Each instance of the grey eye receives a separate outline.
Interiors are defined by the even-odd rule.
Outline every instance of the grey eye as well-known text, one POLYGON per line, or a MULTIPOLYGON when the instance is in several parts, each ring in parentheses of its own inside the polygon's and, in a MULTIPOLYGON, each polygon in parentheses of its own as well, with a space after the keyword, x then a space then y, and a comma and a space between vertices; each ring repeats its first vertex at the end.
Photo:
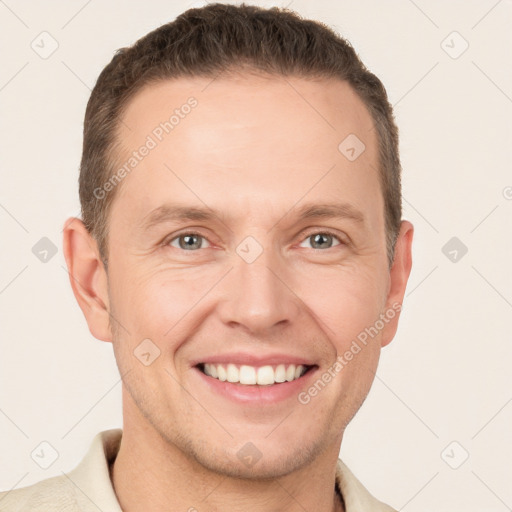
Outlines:
POLYGON ((188 251, 196 249, 201 249, 203 244, 203 240, 207 240, 203 236, 196 234, 190 233, 186 233, 178 236, 169 242, 171 246, 188 251), (178 243, 178 248, 175 244, 176 240, 178 243))
POLYGON ((306 239, 305 239, 303 243, 309 240, 313 249, 327 249, 340 244, 338 237, 335 236, 328 233, 320 232, 309 235, 306 239), (339 243, 332 243, 336 241, 339 243))

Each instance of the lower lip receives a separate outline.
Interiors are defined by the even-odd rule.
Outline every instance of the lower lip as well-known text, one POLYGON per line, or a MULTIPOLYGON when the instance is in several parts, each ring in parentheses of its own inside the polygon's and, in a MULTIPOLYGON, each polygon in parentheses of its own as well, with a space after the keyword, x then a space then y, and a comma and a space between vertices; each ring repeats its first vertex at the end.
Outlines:
POLYGON ((259 405, 264 404, 274 404, 297 396, 307 385, 318 369, 317 367, 313 367, 305 374, 301 377, 293 381, 264 386, 258 385, 243 385, 239 383, 232 383, 225 381, 221 381, 215 378, 208 376, 194 366, 194 371, 198 374, 202 381, 214 392, 240 403, 250 404, 254 403, 259 405))

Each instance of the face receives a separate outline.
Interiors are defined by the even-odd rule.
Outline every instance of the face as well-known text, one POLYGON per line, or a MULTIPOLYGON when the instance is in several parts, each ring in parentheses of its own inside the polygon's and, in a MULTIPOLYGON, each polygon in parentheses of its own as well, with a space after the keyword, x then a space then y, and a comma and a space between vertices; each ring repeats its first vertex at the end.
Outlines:
POLYGON ((144 418, 165 440, 205 467, 227 475, 277 477, 304 466, 329 449, 338 452, 344 428, 364 401, 374 377, 381 349, 394 335, 410 263, 410 236, 401 232, 394 272, 387 266, 383 195, 379 186, 376 132, 369 114, 353 90, 342 81, 248 76, 236 78, 182 79, 149 85, 131 99, 120 126, 119 169, 128 162, 109 216, 108 295, 103 301, 110 315, 87 315, 93 334, 112 342, 125 388, 125 416, 144 418))

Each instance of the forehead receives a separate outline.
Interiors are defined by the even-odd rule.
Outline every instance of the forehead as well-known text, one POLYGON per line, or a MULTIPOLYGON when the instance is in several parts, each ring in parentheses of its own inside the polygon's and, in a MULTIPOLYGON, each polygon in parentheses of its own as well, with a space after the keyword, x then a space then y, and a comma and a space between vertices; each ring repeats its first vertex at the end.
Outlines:
MULTIPOLYGON (((171 121, 174 138, 179 137, 181 132, 180 144, 189 141, 186 125, 193 124, 196 136, 205 135, 213 123, 219 130, 219 138, 224 138, 228 129, 232 137, 242 138, 257 133, 267 143, 262 136, 280 131, 279 143, 299 149, 297 143, 309 137, 309 144, 301 150, 307 150, 321 136, 326 146, 333 144, 337 150, 337 143, 350 129, 368 146, 372 146, 375 141, 372 119, 361 99, 347 82, 334 79, 317 79, 251 74, 226 77, 208 78, 181 78, 154 82, 145 86, 129 101, 119 125, 120 139, 130 144, 140 142, 140 134, 152 134, 160 123, 171 121), (189 114, 193 114, 187 123, 181 123, 189 114), (196 106, 188 108, 192 102, 196 106), (178 124, 183 126, 177 131, 178 124)), ((208 133, 210 142, 214 134, 208 133)))
POLYGON ((302 198, 345 196, 362 209, 380 204, 376 132, 371 117, 362 101, 346 82, 332 79, 313 80, 294 77, 242 76, 226 78, 184 78, 162 81, 145 86, 132 98, 124 112, 118 135, 120 149, 117 165, 126 169, 113 209, 129 207, 129 215, 145 215, 153 208, 178 197, 185 202, 247 212, 251 209, 289 207, 300 202, 302 198))

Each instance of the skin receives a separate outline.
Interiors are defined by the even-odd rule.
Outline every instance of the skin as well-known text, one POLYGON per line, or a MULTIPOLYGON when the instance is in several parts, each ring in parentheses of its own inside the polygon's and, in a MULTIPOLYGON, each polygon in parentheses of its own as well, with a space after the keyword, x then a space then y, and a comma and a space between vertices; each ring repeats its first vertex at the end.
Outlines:
POLYGON ((119 132, 125 157, 144 143, 148 134, 192 95, 199 103, 121 182, 109 216, 108 275, 101 262, 96 243, 78 219, 68 219, 64 231, 64 248, 74 293, 94 337, 112 343, 123 382, 123 438, 113 471, 113 483, 123 511, 152 510, 267 511, 344 510, 335 493, 335 468, 345 428, 364 401, 371 386, 381 350, 396 335, 399 313, 305 406, 294 397, 271 405, 238 404, 208 389, 191 363, 199 358, 231 352, 262 354, 283 353, 314 360, 320 377, 349 349, 355 337, 403 298, 411 267, 412 224, 402 220, 393 266, 389 268, 386 253, 383 197, 379 186, 376 131, 363 103, 346 83, 337 80, 267 77, 246 74, 236 77, 167 80, 145 87, 130 101, 119 132), (169 202, 218 210, 222 215, 209 221, 165 221, 145 230, 142 226, 152 210, 169 202), (363 223, 349 218, 312 218, 298 221, 295 211, 305 204, 348 203, 364 215, 363 223), (340 142, 352 132, 366 145, 366 150, 352 163, 337 149, 340 142), (134 349, 148 337, 160 349, 160 355, 147 367, 134 356, 134 349), (249 264, 235 250, 248 235, 256 239, 264 252, 249 264), (236 454, 249 441, 263 454, 260 461, 248 468, 236 454), (179 237, 192 230, 201 234, 193 251, 180 248, 179 237), (318 246, 312 233, 334 233, 318 246))

